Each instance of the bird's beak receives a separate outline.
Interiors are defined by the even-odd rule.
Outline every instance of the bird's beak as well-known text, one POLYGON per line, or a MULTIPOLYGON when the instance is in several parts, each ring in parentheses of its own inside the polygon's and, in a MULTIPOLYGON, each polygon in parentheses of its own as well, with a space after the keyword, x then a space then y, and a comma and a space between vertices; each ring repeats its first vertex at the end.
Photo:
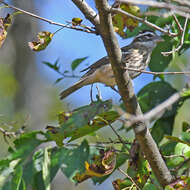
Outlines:
POLYGON ((165 41, 159 36, 157 36, 156 35, 155 40, 157 43, 165 41))

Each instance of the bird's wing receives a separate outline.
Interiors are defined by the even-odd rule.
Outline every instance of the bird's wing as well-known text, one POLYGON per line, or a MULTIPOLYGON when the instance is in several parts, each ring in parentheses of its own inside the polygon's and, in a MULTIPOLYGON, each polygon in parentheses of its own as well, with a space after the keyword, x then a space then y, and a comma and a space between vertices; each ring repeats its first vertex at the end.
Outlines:
POLYGON ((106 56, 102 58, 93 64, 81 71, 82 72, 89 70, 88 71, 88 72, 83 75, 82 78, 83 78, 92 74, 96 69, 101 67, 103 65, 109 64, 109 58, 106 56))
POLYGON ((109 64, 109 58, 106 56, 100 59, 96 62, 88 67, 80 71, 82 72, 93 69, 95 69, 101 66, 102 65, 109 64))
MULTIPOLYGON (((91 74, 98 68, 103 65, 109 64, 110 63, 109 60, 108 56, 106 56, 100 59, 96 62, 88 67, 82 70, 81 71, 81 72, 88 71, 85 75, 82 76, 82 78, 87 76, 91 74)), ((124 52, 126 51, 127 52, 129 48, 128 46, 125 46, 121 48, 121 51, 124 52)))

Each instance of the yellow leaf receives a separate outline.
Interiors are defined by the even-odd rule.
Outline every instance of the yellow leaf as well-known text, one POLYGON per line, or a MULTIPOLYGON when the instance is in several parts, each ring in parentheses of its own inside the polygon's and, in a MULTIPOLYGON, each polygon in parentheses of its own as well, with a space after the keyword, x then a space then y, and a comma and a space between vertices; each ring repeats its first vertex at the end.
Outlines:
POLYGON ((50 32, 46 31, 41 31, 43 32, 39 32, 37 36, 37 41, 29 42, 28 43, 29 46, 31 50, 36 51, 40 51, 45 49, 51 41, 53 37, 54 34, 50 32))
MULTIPOLYGON (((114 16, 112 17, 114 28, 115 28, 115 32, 117 32, 121 37, 125 37, 126 29, 127 27, 130 30, 132 30, 138 26, 139 22, 133 19, 123 15, 119 14, 114 14, 114 16)), ((131 14, 136 15, 134 16, 139 16, 140 10, 141 9, 137 6, 135 6, 128 4, 121 4, 119 5, 122 10, 131 14)))
POLYGON ((72 23, 74 26, 79 25, 81 24, 82 20, 81 18, 73 18, 72 21, 72 23))
POLYGON ((72 113, 70 112, 62 112, 58 114, 58 119, 60 126, 62 124, 69 119, 72 115, 72 113))
POLYGON ((80 174, 81 173, 77 173, 73 178, 75 180, 79 183, 89 178, 94 177, 102 177, 108 175, 113 172, 114 169, 116 164, 116 155, 114 151, 112 150, 106 150, 108 151, 101 150, 99 155, 95 155, 93 158, 93 162, 94 163, 90 164, 86 161, 85 162, 85 169, 86 169, 84 173, 80 174))
POLYGON ((10 25, 11 25, 12 21, 12 16, 10 14, 6 14, 8 15, 4 18, 0 18, 0 48, 2 46, 6 38, 7 34, 7 30, 10 25))

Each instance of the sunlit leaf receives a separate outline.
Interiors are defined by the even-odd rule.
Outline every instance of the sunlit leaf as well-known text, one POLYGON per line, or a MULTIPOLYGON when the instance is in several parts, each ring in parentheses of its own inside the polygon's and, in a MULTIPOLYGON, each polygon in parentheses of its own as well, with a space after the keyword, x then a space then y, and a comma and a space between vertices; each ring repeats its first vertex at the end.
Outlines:
POLYGON ((20 164, 16 169, 13 175, 13 177, 11 181, 12 182, 11 186, 11 190, 20 190, 22 183, 22 176, 23 172, 22 167, 20 164))
MULTIPOLYGON (((130 31, 134 31, 132 30, 137 27, 139 23, 135 20, 131 18, 124 15, 118 14, 114 14, 112 18, 113 21, 113 25, 116 32, 122 37, 126 37, 126 31, 125 31, 127 27, 130 31)), ((137 16, 139 16, 140 10, 141 9, 137 6, 132 5, 128 4, 120 4, 120 8, 124 11, 134 15, 137 16)))
POLYGON ((50 158, 50 152, 48 152, 48 148, 49 150, 48 146, 46 149, 45 147, 44 154, 44 158, 42 166, 42 174, 45 187, 46 190, 50 190, 51 186, 50 188, 51 185, 50 174, 50 161, 51 163, 50 158))
POLYGON ((84 58, 79 58, 74 60, 71 64, 71 68, 73 72, 82 62, 88 58, 89 57, 82 57, 84 58))
POLYGON ((80 18, 73 18, 72 21, 72 23, 74 26, 79 25, 82 23, 82 19, 80 18))
POLYGON ((69 113, 67 112, 68 113, 62 112, 64 113, 59 114, 59 119, 60 127, 54 128, 56 130, 53 130, 49 138, 56 139, 60 142, 56 136, 62 136, 62 138, 71 137, 70 141, 72 141, 76 139, 96 131, 107 125, 110 123, 114 122, 119 116, 117 112, 112 109, 112 102, 109 100, 104 102, 100 101, 94 102, 89 105, 81 107, 69 113))
POLYGON ((43 32, 39 32, 37 36, 37 41, 29 42, 28 43, 29 46, 31 50, 35 51, 39 51, 43 50, 48 46, 52 39, 54 34, 50 32, 46 31, 41 31, 43 32))
POLYGON ((189 190, 190 188, 190 178, 187 176, 181 175, 183 176, 181 176, 174 181, 170 184, 168 184, 165 188, 165 190, 189 190))
POLYGON ((186 141, 180 139, 180 138, 172 136, 166 136, 164 137, 172 141, 180 143, 185 144, 189 146, 190 146, 190 142, 186 142, 186 141))
POLYGON ((64 158, 63 163, 64 166, 61 169, 64 174, 70 179, 73 180, 73 175, 74 177, 76 173, 79 172, 81 173, 85 171, 85 167, 84 164, 89 158, 89 147, 87 141, 83 141, 77 148, 71 149, 72 150, 66 149, 68 150, 62 153, 62 157, 64 158), (78 159, 79 158, 81 159, 78 159))

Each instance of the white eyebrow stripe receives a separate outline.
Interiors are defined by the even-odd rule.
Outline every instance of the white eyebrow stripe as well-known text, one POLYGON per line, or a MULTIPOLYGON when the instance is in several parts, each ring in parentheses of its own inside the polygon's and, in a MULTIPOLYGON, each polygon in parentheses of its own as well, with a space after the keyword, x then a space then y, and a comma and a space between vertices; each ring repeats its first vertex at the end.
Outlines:
POLYGON ((156 35, 152 32, 148 31, 147 32, 140 34, 139 34, 134 38, 138 38, 142 36, 147 36, 145 35, 151 34, 156 35))

